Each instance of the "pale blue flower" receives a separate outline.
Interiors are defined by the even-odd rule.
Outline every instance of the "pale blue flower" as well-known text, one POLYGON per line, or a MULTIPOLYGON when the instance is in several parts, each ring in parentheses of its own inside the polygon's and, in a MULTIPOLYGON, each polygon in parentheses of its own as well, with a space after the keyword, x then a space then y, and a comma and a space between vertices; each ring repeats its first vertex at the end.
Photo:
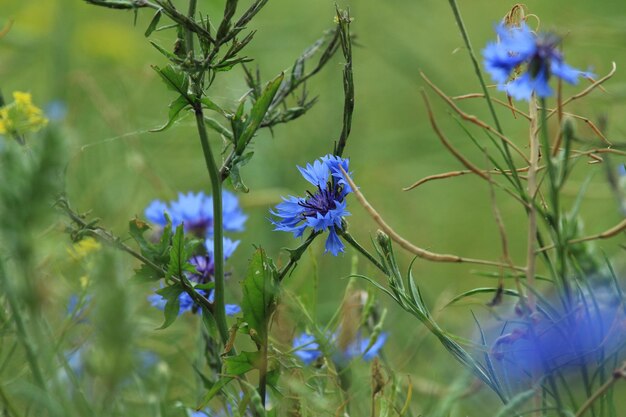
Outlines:
POLYGON ((551 96, 554 92, 548 83, 552 75, 556 76, 571 84, 576 84, 580 76, 591 77, 591 74, 575 69, 564 62, 563 55, 558 49, 560 38, 550 33, 544 33, 534 34, 524 22, 519 26, 506 27, 503 22, 495 28, 500 42, 490 42, 483 51, 484 63, 486 69, 498 85, 499 89, 518 100, 530 100, 533 93, 542 98, 551 96), (521 65, 525 65, 522 73, 511 81, 509 81, 512 72, 521 65))

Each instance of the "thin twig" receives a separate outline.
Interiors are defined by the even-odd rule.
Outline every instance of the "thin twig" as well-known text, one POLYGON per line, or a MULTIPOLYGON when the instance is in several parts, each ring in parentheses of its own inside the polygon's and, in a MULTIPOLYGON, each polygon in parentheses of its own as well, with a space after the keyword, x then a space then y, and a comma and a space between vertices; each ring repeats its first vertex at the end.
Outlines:
POLYGON ((432 127, 444 146, 449 150, 451 154, 473 173, 477 175, 488 182, 492 183, 502 189, 522 204, 525 205, 525 203, 518 195, 507 189, 502 187, 499 183, 495 182, 482 170, 477 167, 464 157, 459 151, 454 148, 445 136, 437 124, 427 95, 423 89, 420 92, 426 105, 429 119, 432 127))
MULTIPOLYGON (((603 232, 596 234, 588 236, 570 240, 569 239, 568 244, 575 244, 593 240, 606 239, 614 237, 623 232, 626 231, 626 218, 618 224, 603 232)), ((554 248, 556 245, 551 245, 540 248, 536 251, 537 253, 546 251, 554 248)))
MULTIPOLYGON (((351 187, 356 197, 359 202, 372 218, 391 239, 404 249, 413 254, 421 258, 435 262, 458 263, 467 263, 506 268, 510 268, 510 266, 504 263, 493 261, 460 257, 456 255, 435 253, 421 248, 413 244, 401 236, 385 222, 381 216, 369 203, 356 185, 346 172, 340 167, 345 178, 351 187)), ((524 271, 524 267, 514 266, 512 269, 520 271, 524 271)))
MULTIPOLYGON (((513 112, 513 115, 520 114, 525 118, 529 120, 530 116, 512 105, 496 98, 492 97, 491 98, 492 101, 501 105, 509 109, 513 112)), ((453 101, 469 99, 476 98, 485 98, 484 94, 480 93, 472 93, 468 94, 450 97, 453 101)))
POLYGON ((585 413, 592 405, 592 404, 608 391, 619 379, 623 379, 626 375, 626 361, 621 366, 621 367, 615 370, 612 375, 610 379, 607 381, 590 397, 587 400, 580 408, 575 415, 575 417, 582 417, 585 413))
MULTIPOLYGON (((459 170, 457 171, 452 171, 444 173, 431 175, 423 178, 406 187, 402 188, 403 191, 409 191, 420 186, 425 183, 435 180, 451 178, 458 176, 461 176, 469 174, 474 174, 474 172, 470 170, 459 170)), ((502 171, 495 169, 493 170, 487 170, 481 171, 487 174, 505 175, 511 171, 507 170, 502 171)), ((524 172, 528 171, 528 167, 515 170, 518 172, 524 172)), ((527 177, 521 176, 519 177, 524 179, 527 177)))
POLYGON ((496 135, 504 142, 510 146, 527 162, 529 162, 525 154, 507 137, 486 123, 477 118, 476 116, 465 113, 458 107, 454 101, 426 77, 424 73, 420 71, 420 75, 429 86, 462 118, 496 135))

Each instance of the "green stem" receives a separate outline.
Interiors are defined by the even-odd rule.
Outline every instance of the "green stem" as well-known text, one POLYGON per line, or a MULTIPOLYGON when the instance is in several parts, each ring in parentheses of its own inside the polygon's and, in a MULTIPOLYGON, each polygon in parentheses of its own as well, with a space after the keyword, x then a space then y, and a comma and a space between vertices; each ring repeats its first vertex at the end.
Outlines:
MULTIPOLYGON (((498 118, 486 84, 481 71, 480 66, 473 49, 459 9, 456 0, 448 0, 453 12, 453 13, 471 60, 476 74, 479 81, 490 112, 496 126, 497 131, 501 134, 504 134, 498 118)), ((506 161, 519 190, 523 189, 520 179, 514 165, 512 156, 508 144, 503 140, 501 141, 504 151, 506 161)))
MULTIPOLYGON (((190 30, 185 30, 185 42, 186 50, 193 52, 194 47, 193 38, 193 32, 190 30)), ((197 0, 189 0, 188 16, 192 21, 195 15, 196 9, 197 0)))
POLYGON ((388 272, 384 266, 372 255, 355 240, 349 232, 341 230, 338 230, 338 232, 346 241, 348 243, 360 253, 364 256, 381 271, 387 276, 388 272))
POLYGON ((0 259, 0 282, 12 312, 12 316, 15 323, 18 337, 25 349, 26 357, 28 363, 36 383, 45 393, 46 390, 45 379, 44 379, 33 344, 29 337, 19 308, 19 304, 13 287, 9 281, 2 261, 0 259))
POLYGON ((222 203, 222 184, 219 173, 208 139, 201 102, 197 101, 194 105, 194 110, 196 119, 196 123, 206 165, 211 181, 213 200, 213 208, 214 216, 213 220, 214 238, 214 273, 215 287, 214 314, 220 335, 224 344, 228 342, 228 329, 226 320, 224 292, 225 291, 224 276, 223 236, 222 203))
MULTIPOLYGON (((203 75, 192 77, 192 89, 195 97, 192 103, 196 120, 196 124, 202 148, 206 166, 208 171, 211 183, 213 202, 214 266, 215 295, 213 312, 222 342, 225 346, 229 338, 225 309, 225 301, 224 294, 225 290, 224 275, 223 227, 222 192, 222 183, 212 150, 209 143, 201 101, 202 89, 200 83, 203 75)), ((193 60, 194 55, 193 32, 189 29, 185 30, 185 40, 188 52, 193 60)), ((189 0, 188 18, 193 22, 196 9, 196 0, 189 0)))

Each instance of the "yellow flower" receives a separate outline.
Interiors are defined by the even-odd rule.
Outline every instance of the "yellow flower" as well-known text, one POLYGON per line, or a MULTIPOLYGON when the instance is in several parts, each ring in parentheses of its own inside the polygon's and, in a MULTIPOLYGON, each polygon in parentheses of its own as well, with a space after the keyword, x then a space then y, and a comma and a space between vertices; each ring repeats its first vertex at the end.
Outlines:
POLYGON ((15 91, 13 95, 14 102, 6 105, 0 108, 0 134, 9 134, 21 136, 28 133, 37 131, 46 125, 48 121, 44 116, 43 111, 32 103, 32 97, 30 93, 15 91))
POLYGON ((92 253, 97 251, 101 248, 101 244, 93 237, 87 237, 73 244, 72 248, 68 248, 68 254, 77 260, 81 259, 92 253))

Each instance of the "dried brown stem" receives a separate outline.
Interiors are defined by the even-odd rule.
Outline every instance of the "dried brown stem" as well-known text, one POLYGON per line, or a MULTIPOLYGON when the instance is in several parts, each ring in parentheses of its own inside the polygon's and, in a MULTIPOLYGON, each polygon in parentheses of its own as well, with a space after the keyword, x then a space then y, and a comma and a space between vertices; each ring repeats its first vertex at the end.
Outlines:
MULTIPOLYGON (((504 263, 493 261, 460 257, 456 255, 434 253, 419 247, 413 244, 401 236, 387 224, 378 212, 371 206, 357 186, 345 171, 340 167, 344 177, 351 187, 358 201, 383 231, 389 235, 391 239, 404 249, 409 252, 421 258, 435 262, 456 263, 466 263, 505 268, 512 268, 504 263)), ((524 267, 513 266, 512 269, 520 271, 524 271, 524 267)))
MULTIPOLYGON (((452 171, 444 173, 431 175, 423 178, 415 182, 409 186, 403 188, 403 191, 409 191, 413 189, 418 187, 423 184, 434 180, 445 179, 469 174, 473 174, 474 172, 470 170, 459 170, 457 171, 452 171)), ((493 174, 500 175, 509 173, 512 171, 508 170, 503 171, 497 170, 484 170, 483 172, 486 174, 493 174)), ((515 170, 518 172, 526 172, 528 169, 528 167, 522 168, 515 170)), ((525 179, 526 177, 520 175, 520 178, 525 179)))
POLYGON ((525 154, 508 138, 489 125, 477 118, 476 116, 465 113, 454 103, 454 101, 441 90, 428 79, 423 72, 419 72, 421 76, 428 85, 462 118, 486 130, 495 135, 512 147, 527 163, 529 161, 525 154))
MULTIPOLYGON (((626 231, 626 218, 618 224, 603 232, 589 236, 573 239, 568 241, 569 244, 573 244, 580 243, 588 241, 611 238, 625 231, 626 231)), ((537 253, 543 252, 554 248, 556 245, 550 245, 541 248, 537 250, 537 253)))
MULTIPOLYGON (((531 118, 526 113, 513 106, 513 105, 493 97, 490 97, 492 101, 505 107, 513 111, 514 118, 518 114, 529 120, 531 118)), ((470 94, 462 95, 451 97, 452 100, 462 100, 476 98, 483 98, 486 96, 482 93, 472 93, 470 94)))

